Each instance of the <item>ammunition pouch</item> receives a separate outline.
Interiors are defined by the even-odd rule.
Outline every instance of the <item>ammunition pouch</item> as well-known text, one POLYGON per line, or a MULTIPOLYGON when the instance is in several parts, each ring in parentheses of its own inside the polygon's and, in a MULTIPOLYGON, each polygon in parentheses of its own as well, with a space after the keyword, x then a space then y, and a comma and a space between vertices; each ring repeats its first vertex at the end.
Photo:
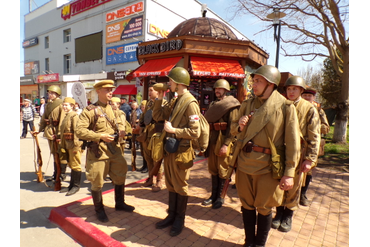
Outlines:
POLYGON ((44 121, 46 125, 50 125, 50 120, 48 119, 44 119, 44 121))
POLYGON ((209 123, 210 127, 210 130, 222 131, 227 129, 227 127, 228 123, 226 122, 219 122, 217 123, 209 123))
POLYGON ((102 152, 99 148, 99 143, 95 142, 89 142, 87 145, 88 149, 93 153, 94 153, 95 157, 98 159, 102 156, 102 152))
POLYGON ((72 141, 74 138, 74 133, 63 133, 64 139, 67 140, 72 141))

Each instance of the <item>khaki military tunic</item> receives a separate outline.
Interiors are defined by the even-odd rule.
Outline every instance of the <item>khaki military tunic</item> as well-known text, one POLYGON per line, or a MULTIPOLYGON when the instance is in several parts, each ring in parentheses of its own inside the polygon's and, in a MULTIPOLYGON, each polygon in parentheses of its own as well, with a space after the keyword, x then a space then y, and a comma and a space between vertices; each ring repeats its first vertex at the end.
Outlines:
POLYGON ((62 154, 67 154, 67 160, 61 160, 61 163, 67 163, 72 170, 77 171, 81 171, 81 149, 82 141, 80 141, 76 135, 75 131, 77 127, 79 117, 77 113, 73 111, 67 113, 62 122, 60 130, 61 134, 61 141, 60 145, 61 149, 61 159, 64 155, 62 154), (71 139, 64 134, 72 135, 72 139, 71 139))
MULTIPOLYGON (((239 120, 238 115, 239 107, 228 110, 218 121, 219 122, 226 122, 227 126, 226 130, 214 130, 214 129, 210 131, 208 164, 208 170, 210 174, 214 176, 218 176, 222 179, 226 179, 227 175, 228 167, 232 158, 232 154, 230 153, 224 156, 220 156, 218 155, 220 148, 224 145, 228 146, 228 149, 231 150, 236 139, 235 136, 230 133, 231 123, 239 120)), ((210 104, 210 108, 214 107, 214 101, 210 104)), ((232 97, 231 95, 227 97, 232 97)))
POLYGON ((114 125, 118 125, 118 130, 124 130, 124 126, 120 118, 116 118, 110 105, 101 103, 99 100, 96 104, 85 107, 79 117, 79 123, 76 130, 77 137, 83 140, 91 141, 99 143, 99 149, 102 154, 100 158, 96 158, 94 153, 89 149, 87 150, 86 165, 86 178, 90 181, 92 186, 91 189, 95 191, 100 190, 103 186, 105 177, 106 177, 108 173, 115 185, 121 185, 125 184, 126 174, 128 169, 126 160, 123 156, 119 143, 112 141, 113 154, 108 148, 106 142, 99 140, 102 133, 113 135, 116 131, 104 116, 105 113, 110 120, 114 122, 114 125), (95 109, 96 109, 98 118, 95 124, 95 109))
POLYGON ((60 127, 64 118, 65 114, 64 109, 63 111, 62 105, 63 101, 61 99, 57 98, 58 99, 54 99, 55 103, 53 105, 53 101, 49 101, 46 105, 45 108, 45 112, 42 117, 40 122, 39 131, 40 132, 44 131, 44 135, 48 140, 49 147, 51 153, 54 153, 59 150, 54 150, 53 139, 53 129, 55 132, 57 137, 55 138, 60 139, 60 127), (56 126, 53 126, 53 121, 56 121, 56 126), (56 102, 57 106, 53 109, 53 106, 56 102))
MULTIPOLYGON (((302 137, 307 144, 306 150, 303 154, 303 148, 304 142, 301 148, 301 152, 302 160, 307 160, 312 161, 312 166, 316 166, 314 165, 317 164, 317 158, 319 149, 320 141, 320 124, 319 115, 315 107, 309 102, 302 98, 294 103, 297 113, 299 123, 299 127, 302 137)), ((292 189, 285 192, 284 200, 282 205, 292 210, 297 210, 299 202, 300 190, 302 183, 305 178, 306 174, 301 172, 300 171, 301 167, 299 163, 296 169, 294 180, 294 185, 292 189)))
MULTIPOLYGON (((142 130, 143 134, 145 134, 146 137, 144 142, 142 142, 142 146, 143 150, 142 150, 145 160, 147 163, 148 168, 148 172, 150 173, 154 166, 154 162, 151 156, 151 152, 148 148, 151 137, 156 133, 156 131, 155 127, 158 121, 163 121, 166 119, 160 119, 157 121, 154 120, 146 126, 145 125, 144 123, 144 119, 145 113, 149 110, 153 110, 154 108, 154 101, 149 99, 142 114, 141 115, 139 120, 140 126, 144 126, 144 129, 142 130)), ((163 166, 161 166, 158 172, 159 173, 163 173, 163 166)), ((163 100, 162 104, 167 104, 167 100, 163 100)))
MULTIPOLYGON (((299 158, 300 140, 298 121, 296 110, 293 104, 286 104, 287 100, 279 93, 275 90, 266 101, 258 98, 252 98, 244 101, 241 106, 239 112, 238 120, 243 116, 254 113, 248 123, 246 133, 244 137, 240 136, 238 121, 235 121, 231 129, 231 133, 243 140, 243 146, 250 140, 260 147, 270 148, 267 133, 277 149, 285 145, 285 176, 294 177, 299 158)), ((237 161, 236 184, 241 202, 243 207, 248 210, 252 210, 257 209, 258 213, 265 215, 271 214, 272 208, 281 205, 283 197, 283 192, 279 187, 279 180, 272 178, 272 171, 270 165, 271 155, 253 151, 249 153, 240 150, 237 161)))
MULTIPOLYGON (((190 169, 193 165, 193 161, 195 157, 194 151, 191 144, 191 139, 199 138, 200 134, 200 127, 199 123, 200 109, 194 97, 188 92, 185 93, 169 103, 163 104, 163 100, 156 100, 154 104, 153 113, 153 119, 156 121, 160 121, 164 119, 170 120, 176 130, 175 135, 176 139, 181 139, 178 150, 174 153, 165 153, 164 160, 164 169, 166 186, 168 191, 177 193, 183 196, 188 196, 188 185, 187 180, 189 179, 190 169), (190 103, 185 111, 182 115, 178 114, 173 116, 179 108, 181 108, 185 97, 190 98, 195 101, 190 103), (177 121, 179 124, 174 125, 177 121)), ((171 137, 173 134, 168 133, 165 135, 171 137)))
MULTIPOLYGON (((114 110, 115 117, 120 119, 122 123, 126 123, 127 119, 126 121, 126 115, 122 110, 116 109, 118 110, 114 110)), ((126 140, 125 138, 119 137, 118 142, 119 142, 122 153, 124 156, 124 152, 126 140)), ((124 130, 127 131, 126 128, 126 124, 124 124, 124 130)))

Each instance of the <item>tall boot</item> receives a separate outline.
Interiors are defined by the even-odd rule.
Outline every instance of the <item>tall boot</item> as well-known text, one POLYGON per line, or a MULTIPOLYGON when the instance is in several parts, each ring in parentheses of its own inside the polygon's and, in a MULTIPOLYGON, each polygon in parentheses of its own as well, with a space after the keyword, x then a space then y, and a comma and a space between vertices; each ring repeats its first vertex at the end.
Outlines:
POLYGON ((60 177, 61 181, 64 181, 66 177, 66 172, 67 164, 60 164, 60 168, 61 172, 60 177))
POLYGON ((174 192, 169 192, 169 200, 168 207, 169 205, 168 212, 168 216, 164 219, 156 223, 156 228, 158 229, 162 229, 172 225, 175 219, 176 214, 177 196, 178 194, 174 192))
POLYGON ((218 181, 218 175, 212 175, 211 178, 211 186, 212 184, 211 192, 211 196, 209 198, 202 202, 202 205, 207 206, 213 204, 217 199, 218 181))
POLYGON ((301 191, 299 204, 303 206, 308 206, 310 202, 309 201, 306 195, 306 193, 308 189, 310 183, 312 179, 312 175, 307 175, 306 178, 305 182, 305 186, 301 188, 301 191))
POLYGON ((122 211, 131 212, 135 210, 135 207, 129 205, 125 203, 124 196, 124 190, 125 186, 124 184, 122 185, 115 185, 115 209, 118 211, 122 211))
POLYGON ((152 191, 155 192, 157 192, 161 190, 163 186, 163 173, 158 173, 157 176, 156 180, 156 184, 152 187, 152 191))
POLYGON ((242 207, 241 206, 243 220, 245 236, 245 242, 244 247, 252 247, 254 246, 255 236, 256 215, 256 210, 248 210, 242 207))
POLYGON ((74 181, 74 178, 72 174, 73 170, 71 172, 71 176, 70 183, 68 187, 66 187, 60 188, 62 189, 58 192, 63 193, 69 192, 72 188, 74 183, 73 179, 74 181))
POLYGON ((284 210, 284 206, 278 206, 280 207, 276 207, 276 214, 272 221, 271 227, 274 229, 278 229, 281 223, 283 216, 284 210))
POLYGON ((140 172, 144 170, 145 169, 147 169, 147 163, 144 157, 143 159, 143 166, 139 168, 136 169, 136 171, 140 172))
POLYGON ((224 200, 225 199, 221 198, 221 194, 225 183, 226 179, 218 178, 217 196, 217 198, 215 202, 213 203, 212 208, 215 209, 221 208, 224 202, 224 200))
POLYGON ((272 215, 270 212, 270 214, 265 216, 261 214, 258 214, 257 223, 257 232, 255 240, 255 247, 264 247, 270 230, 271 228, 272 219, 272 215))
POLYGON ((79 171, 76 171, 72 170, 71 175, 71 182, 70 182, 72 186, 67 193, 66 196, 69 196, 74 194, 80 190, 81 173, 83 172, 79 171))
POLYGON ((289 232, 291 230, 292 222, 293 211, 288 208, 285 208, 284 211, 283 216, 280 227, 279 226, 278 230, 284 232, 289 232))
POLYGON ((176 213, 175 219, 172 225, 170 232, 170 236, 176 236, 180 234, 181 233, 184 226, 186 210, 187 206, 188 198, 188 196, 184 196, 177 194, 177 198, 176 213))
POLYGON ((95 209, 96 214, 99 221, 104 222, 108 222, 109 220, 105 212, 102 197, 102 193, 101 189, 97 191, 92 190, 91 192, 95 209))
POLYGON ((53 174, 51 178, 47 178, 46 181, 47 182, 51 181, 55 181, 56 179, 57 167, 56 162, 53 163, 54 169, 54 170, 53 174))

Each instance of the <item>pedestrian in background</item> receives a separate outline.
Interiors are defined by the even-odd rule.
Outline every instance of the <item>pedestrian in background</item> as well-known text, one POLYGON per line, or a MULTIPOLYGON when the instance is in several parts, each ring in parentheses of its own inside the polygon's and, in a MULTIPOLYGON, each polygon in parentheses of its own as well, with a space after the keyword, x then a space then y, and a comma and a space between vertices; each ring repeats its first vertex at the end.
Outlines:
POLYGON ((28 126, 30 127, 30 131, 33 131, 34 123, 34 116, 35 118, 36 111, 33 105, 31 104, 31 100, 27 99, 25 99, 21 108, 22 120, 23 124, 23 128, 22 133, 20 139, 22 139, 26 138, 28 130, 28 126))
POLYGON ((44 115, 45 109, 45 98, 41 98, 40 101, 41 106, 40 104, 40 109, 39 114, 41 120, 43 113, 44 115))

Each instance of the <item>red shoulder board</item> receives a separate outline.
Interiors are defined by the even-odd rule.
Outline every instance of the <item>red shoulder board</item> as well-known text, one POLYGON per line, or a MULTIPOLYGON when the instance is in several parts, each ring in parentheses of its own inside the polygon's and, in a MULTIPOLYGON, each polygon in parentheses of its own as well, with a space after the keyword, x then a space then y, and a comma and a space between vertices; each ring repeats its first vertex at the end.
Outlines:
POLYGON ((87 108, 86 106, 87 110, 89 110, 89 111, 94 109, 97 107, 93 104, 88 105, 87 108))

